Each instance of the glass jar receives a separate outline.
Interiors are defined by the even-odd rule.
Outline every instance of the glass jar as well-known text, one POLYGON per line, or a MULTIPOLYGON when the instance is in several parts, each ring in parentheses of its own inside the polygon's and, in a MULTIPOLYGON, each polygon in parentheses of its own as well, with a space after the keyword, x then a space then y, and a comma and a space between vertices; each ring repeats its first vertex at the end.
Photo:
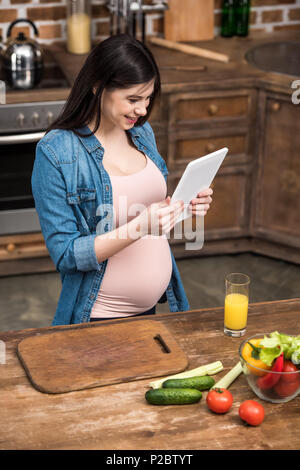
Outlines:
POLYGON ((67 49, 70 53, 79 54, 84 54, 88 53, 91 49, 91 21, 90 0, 67 0, 67 49))

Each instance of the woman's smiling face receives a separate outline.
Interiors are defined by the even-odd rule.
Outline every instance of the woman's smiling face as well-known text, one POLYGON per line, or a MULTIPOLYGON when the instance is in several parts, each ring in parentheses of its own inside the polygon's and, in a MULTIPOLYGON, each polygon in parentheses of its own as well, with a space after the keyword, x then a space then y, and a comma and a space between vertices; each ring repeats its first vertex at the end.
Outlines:
POLYGON ((101 123, 115 126, 124 130, 127 130, 133 127, 139 118, 147 114, 147 108, 150 102, 150 98, 154 91, 154 80, 143 84, 136 85, 132 87, 124 89, 104 90, 102 95, 101 108, 101 123))

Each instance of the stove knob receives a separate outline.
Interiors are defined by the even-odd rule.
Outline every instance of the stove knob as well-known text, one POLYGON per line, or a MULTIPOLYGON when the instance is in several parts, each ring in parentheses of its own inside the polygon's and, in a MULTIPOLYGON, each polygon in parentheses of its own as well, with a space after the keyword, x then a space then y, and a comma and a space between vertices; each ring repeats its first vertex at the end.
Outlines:
POLYGON ((36 112, 34 112, 32 116, 32 120, 34 125, 37 126, 39 122, 39 114, 36 112))
POLYGON ((54 115, 53 114, 50 110, 47 114, 47 119, 48 125, 51 125, 53 120, 54 115))
POLYGON ((19 113, 17 117, 17 122, 19 125, 19 127, 23 127, 24 123, 24 121, 25 117, 23 113, 19 113))

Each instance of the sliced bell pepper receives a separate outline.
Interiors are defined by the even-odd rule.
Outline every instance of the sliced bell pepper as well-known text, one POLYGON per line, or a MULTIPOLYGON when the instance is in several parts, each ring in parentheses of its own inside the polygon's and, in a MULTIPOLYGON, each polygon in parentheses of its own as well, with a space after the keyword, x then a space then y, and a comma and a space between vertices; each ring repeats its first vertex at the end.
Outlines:
POLYGON ((262 377, 260 377, 257 381, 257 383, 260 389, 265 390, 272 388, 279 380, 281 376, 280 374, 283 370, 284 360, 284 356, 282 352, 276 359, 273 365, 270 373, 268 373, 262 377), (275 374, 272 373, 272 372, 279 372, 275 374))
POLYGON ((252 374, 259 376, 265 375, 265 371, 272 368, 266 364, 259 359, 259 353, 262 348, 259 345, 263 338, 259 338, 257 339, 252 339, 249 341, 247 341, 242 351, 242 356, 246 363, 247 368, 251 371, 252 374))

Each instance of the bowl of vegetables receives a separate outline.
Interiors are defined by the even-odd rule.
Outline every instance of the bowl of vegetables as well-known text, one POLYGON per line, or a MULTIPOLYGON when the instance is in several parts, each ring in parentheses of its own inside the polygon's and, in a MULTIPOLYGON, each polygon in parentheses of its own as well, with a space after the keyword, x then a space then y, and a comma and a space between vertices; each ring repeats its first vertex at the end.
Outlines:
POLYGON ((239 350, 239 354, 243 372, 250 387, 257 396, 266 401, 274 403, 283 403, 293 399, 300 393, 300 336, 288 335, 276 331, 268 334, 257 334, 243 341, 239 350))

